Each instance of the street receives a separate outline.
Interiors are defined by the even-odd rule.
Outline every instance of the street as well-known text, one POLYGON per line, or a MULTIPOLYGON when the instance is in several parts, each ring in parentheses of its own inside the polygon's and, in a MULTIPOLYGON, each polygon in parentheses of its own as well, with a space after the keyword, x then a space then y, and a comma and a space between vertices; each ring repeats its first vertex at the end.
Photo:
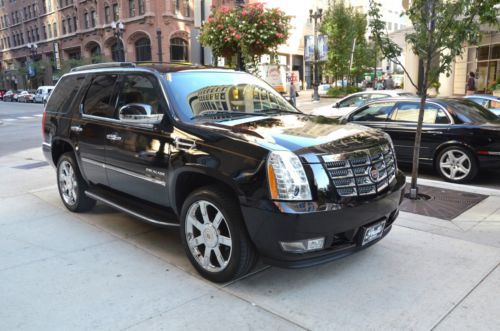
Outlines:
POLYGON ((0 139, 1 143, 0 152, 0 156, 2 156, 17 151, 38 146, 41 144, 41 123, 43 108, 42 104, 7 102, 0 101, 0 139))
MULTIPOLYGON (((500 177, 464 186, 464 190, 488 195, 487 199, 451 221, 401 212, 390 234, 379 243, 357 254, 320 266, 297 270, 282 269, 259 263, 250 274, 241 279, 222 285, 210 283, 199 276, 189 262, 184 252, 177 229, 161 229, 145 223, 100 204, 89 213, 72 213, 65 209, 59 197, 54 169, 43 162, 40 144, 40 117, 42 106, 0 102, 0 140, 0 283, 0 314, 1 328, 7 330, 107 330, 114 329, 153 330, 229 330, 238 329, 279 330, 375 329, 452 330, 496 330, 500 323, 498 294, 500 290, 500 191, 485 190, 484 187, 500 187, 500 177)), ((308 100, 298 101, 308 108, 308 100)), ((447 184, 438 180, 438 184, 446 188, 447 184)))

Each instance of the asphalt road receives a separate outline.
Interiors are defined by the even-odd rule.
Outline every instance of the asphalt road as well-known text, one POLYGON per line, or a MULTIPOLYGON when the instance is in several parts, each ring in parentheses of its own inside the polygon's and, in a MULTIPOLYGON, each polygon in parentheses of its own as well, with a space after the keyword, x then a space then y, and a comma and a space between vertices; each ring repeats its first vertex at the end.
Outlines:
POLYGON ((3 156, 15 152, 39 146, 41 146, 41 120, 43 109, 43 105, 39 104, 31 104, 0 101, 0 156, 3 156))
MULTIPOLYGON (((31 104, 8 102, 0 102, 0 156, 35 147, 41 146, 41 120, 43 109, 42 104, 31 104)), ((500 169, 497 170, 481 171, 477 178, 470 184, 476 186, 500 189, 500 169)), ((443 180, 435 174, 432 168, 424 167, 420 169, 419 177, 436 180, 443 180)), ((297 101, 305 108, 317 106, 309 101, 311 96, 304 96, 297 101)), ((411 166, 405 165, 400 165, 400 167, 408 176, 411 175, 411 166)), ((327 104, 332 101, 325 99, 321 104, 327 104)))

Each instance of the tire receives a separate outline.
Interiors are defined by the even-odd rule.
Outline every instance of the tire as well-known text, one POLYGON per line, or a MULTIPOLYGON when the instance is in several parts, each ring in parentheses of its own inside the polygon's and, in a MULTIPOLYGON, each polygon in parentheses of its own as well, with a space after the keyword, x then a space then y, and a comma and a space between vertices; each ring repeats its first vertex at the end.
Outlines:
POLYGON ((227 192, 218 186, 207 186, 196 190, 190 194, 184 202, 181 213, 181 237, 187 256, 194 267, 204 278, 217 283, 226 282, 240 277, 248 273, 256 263, 258 256, 253 244, 249 238, 237 200, 227 192), (206 211, 207 219, 203 217, 202 210, 206 211), (207 248, 211 248, 207 258, 207 248))
POLYGON ((436 159, 435 164, 436 171, 447 181, 455 183, 465 183, 469 182, 475 178, 478 172, 479 166, 474 154, 469 149, 459 146, 451 146, 440 151, 436 159))
POLYGON ((86 196, 85 191, 88 187, 81 174, 72 152, 69 152, 62 155, 59 159, 57 165, 57 181, 59 193, 62 201, 66 207, 68 209, 73 212, 85 212, 95 207, 96 201, 86 196))

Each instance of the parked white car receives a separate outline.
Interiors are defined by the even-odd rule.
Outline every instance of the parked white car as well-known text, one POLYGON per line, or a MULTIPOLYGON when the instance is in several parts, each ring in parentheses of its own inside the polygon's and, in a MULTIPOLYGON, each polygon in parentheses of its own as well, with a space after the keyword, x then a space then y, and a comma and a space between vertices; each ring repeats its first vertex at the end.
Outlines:
POLYGON ((336 102, 331 105, 327 106, 319 107, 313 110, 312 114, 315 115, 329 117, 340 117, 345 115, 356 109, 360 106, 371 100, 376 99, 389 97, 393 97, 404 96, 404 97, 415 96, 414 94, 403 90, 377 90, 375 91, 367 91, 355 93, 351 94, 336 102))
POLYGON ((42 103, 46 102, 51 92, 54 88, 54 86, 40 86, 37 90, 34 97, 34 102, 38 103, 42 103))

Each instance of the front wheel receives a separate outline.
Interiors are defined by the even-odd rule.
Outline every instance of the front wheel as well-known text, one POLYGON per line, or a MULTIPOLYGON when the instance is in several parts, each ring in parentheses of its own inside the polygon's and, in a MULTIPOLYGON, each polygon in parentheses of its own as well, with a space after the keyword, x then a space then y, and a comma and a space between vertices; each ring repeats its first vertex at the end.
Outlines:
POLYGON ((216 186, 208 186, 199 189, 190 194, 183 204, 181 215, 181 237, 186 253, 192 264, 203 277, 215 282, 226 282, 242 276, 249 272, 257 260, 257 254, 253 245, 248 236, 237 201, 224 190, 216 186))
POLYGON ((72 153, 69 152, 62 155, 59 160, 57 166, 57 177, 59 193, 62 200, 67 209, 74 212, 83 212, 91 209, 95 206, 96 201, 86 196, 84 191, 87 189, 87 185, 82 176, 72 153))
POLYGON ((478 174, 478 163, 472 152, 465 148, 458 146, 454 146, 446 148, 439 153, 436 162, 436 168, 438 172, 445 180, 456 183, 465 183, 470 181, 478 174))

